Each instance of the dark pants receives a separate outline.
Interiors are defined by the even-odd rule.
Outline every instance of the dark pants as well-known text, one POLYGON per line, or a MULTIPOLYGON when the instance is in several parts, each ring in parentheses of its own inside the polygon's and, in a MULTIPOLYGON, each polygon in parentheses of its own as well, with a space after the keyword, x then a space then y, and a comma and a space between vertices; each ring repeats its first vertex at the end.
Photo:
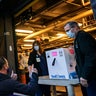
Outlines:
POLYGON ((83 96, 89 96, 87 94, 87 90, 85 86, 84 88, 81 84, 81 89, 83 96))
POLYGON ((50 86, 48 85, 39 85, 39 86, 38 90, 35 96, 51 96, 51 95, 50 92, 51 94, 50 90, 50 86))
POLYGON ((88 84, 90 85, 86 88, 87 90, 88 96, 96 96, 96 80, 93 80, 93 81, 88 84))
POLYGON ((94 80, 95 81, 90 81, 92 82, 88 83, 88 87, 83 87, 81 84, 81 88, 83 96, 96 96, 96 81, 94 80))

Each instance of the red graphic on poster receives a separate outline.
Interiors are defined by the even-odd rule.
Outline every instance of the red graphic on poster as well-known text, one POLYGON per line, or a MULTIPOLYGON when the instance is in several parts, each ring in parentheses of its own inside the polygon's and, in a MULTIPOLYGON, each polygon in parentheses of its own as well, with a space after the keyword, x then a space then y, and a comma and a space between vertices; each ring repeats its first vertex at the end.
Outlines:
POLYGON ((69 50, 70 54, 74 54, 74 49, 73 48, 69 48, 69 50))

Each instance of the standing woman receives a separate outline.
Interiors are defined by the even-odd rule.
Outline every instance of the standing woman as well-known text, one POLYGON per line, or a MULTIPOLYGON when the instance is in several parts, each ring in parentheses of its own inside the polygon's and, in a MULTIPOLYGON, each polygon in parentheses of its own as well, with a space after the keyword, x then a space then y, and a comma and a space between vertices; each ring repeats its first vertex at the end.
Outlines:
MULTIPOLYGON (((48 75, 48 71, 47 64, 45 57, 45 55, 41 47, 41 43, 40 45, 39 41, 35 41, 33 44, 33 49, 31 53, 30 54, 28 62, 29 67, 29 71, 31 66, 32 66, 33 63, 34 65, 34 67, 37 68, 38 72, 38 76, 43 76, 48 75)), ((38 91, 35 96, 44 96, 42 95, 47 96, 51 96, 50 93, 50 86, 48 85, 39 85, 39 87, 38 91)))

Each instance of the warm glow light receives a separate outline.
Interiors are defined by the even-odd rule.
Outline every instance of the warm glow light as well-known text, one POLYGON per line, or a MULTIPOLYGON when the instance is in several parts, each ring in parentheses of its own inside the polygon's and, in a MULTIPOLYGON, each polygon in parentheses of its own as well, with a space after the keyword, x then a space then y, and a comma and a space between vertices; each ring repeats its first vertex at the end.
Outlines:
POLYGON ((51 42, 59 39, 63 37, 64 37, 64 38, 68 36, 65 34, 61 34, 63 35, 60 35, 56 38, 51 39, 53 40, 48 40, 51 42))
POLYGON ((62 37, 67 35, 65 34, 60 33, 56 34, 58 37, 62 37))
POLYGON ((82 23, 78 23, 79 26, 82 26, 82 23))
POLYGON ((22 47, 22 49, 32 49, 32 47, 22 47))
POLYGON ((15 29, 15 32, 26 33, 32 33, 34 31, 28 30, 27 30, 15 29))
POLYGON ((25 44, 22 46, 27 46, 32 47, 32 44, 25 44))
POLYGON ((85 29, 83 30, 87 32, 91 31, 96 30, 96 27, 94 27, 92 28, 85 29))
POLYGON ((27 33, 23 34, 25 33, 16 33, 17 36, 27 36, 29 34, 27 33))
POLYGON ((34 42, 36 40, 24 40, 24 42, 34 42))

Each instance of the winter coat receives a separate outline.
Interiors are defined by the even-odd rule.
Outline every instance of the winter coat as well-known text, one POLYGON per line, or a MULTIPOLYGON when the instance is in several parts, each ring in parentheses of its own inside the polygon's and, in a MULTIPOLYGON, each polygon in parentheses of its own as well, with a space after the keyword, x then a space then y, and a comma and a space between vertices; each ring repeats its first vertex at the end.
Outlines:
POLYGON ((88 81, 92 80, 96 80, 96 73, 95 75, 96 71, 96 42, 94 38, 88 33, 83 31, 79 31, 74 41, 74 45, 76 58, 77 63, 76 68, 77 73, 80 79, 80 77, 83 77, 85 79, 89 80, 88 81))
POLYGON ((32 79, 30 79, 30 83, 27 85, 28 84, 23 84, 17 81, 10 78, 10 76, 0 73, 0 96, 10 96, 15 92, 24 94, 34 96, 35 93, 38 88, 38 77, 36 73, 32 73, 32 79))

